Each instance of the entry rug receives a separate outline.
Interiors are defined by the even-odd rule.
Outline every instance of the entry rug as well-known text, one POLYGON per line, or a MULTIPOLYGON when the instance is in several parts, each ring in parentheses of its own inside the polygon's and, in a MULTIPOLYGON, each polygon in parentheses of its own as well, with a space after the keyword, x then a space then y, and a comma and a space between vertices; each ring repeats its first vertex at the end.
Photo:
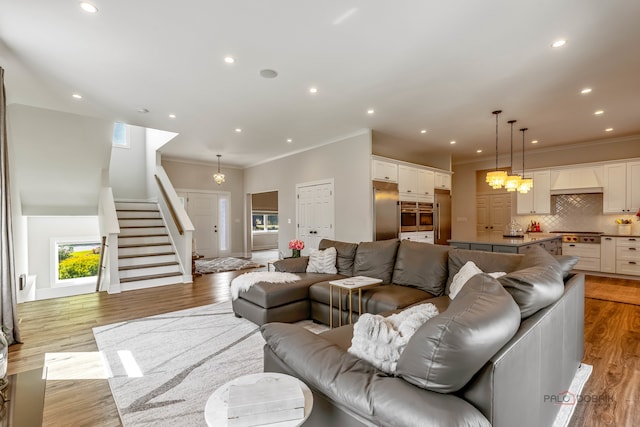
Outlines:
POLYGON ((228 271, 233 271, 245 269, 264 267, 264 265, 258 264, 248 260, 231 257, 223 257, 209 260, 196 260, 195 263, 196 268, 194 273, 203 274, 214 273, 228 271))
POLYGON ((113 374, 109 383, 124 427, 143 426, 206 426, 204 410, 207 399, 218 387, 239 376, 263 371, 263 339, 257 325, 245 319, 237 318, 232 314, 230 301, 216 304, 98 327, 93 330, 99 350, 103 352, 113 374))

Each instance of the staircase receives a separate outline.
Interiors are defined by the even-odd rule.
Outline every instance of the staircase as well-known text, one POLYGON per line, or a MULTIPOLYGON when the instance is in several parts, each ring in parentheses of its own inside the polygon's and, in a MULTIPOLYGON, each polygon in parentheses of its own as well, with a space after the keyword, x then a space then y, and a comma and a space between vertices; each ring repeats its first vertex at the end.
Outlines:
POLYGON ((116 209, 120 230, 118 241, 118 266, 120 282, 122 290, 130 290, 177 283, 182 283, 182 273, 178 259, 156 202, 116 202, 116 209))

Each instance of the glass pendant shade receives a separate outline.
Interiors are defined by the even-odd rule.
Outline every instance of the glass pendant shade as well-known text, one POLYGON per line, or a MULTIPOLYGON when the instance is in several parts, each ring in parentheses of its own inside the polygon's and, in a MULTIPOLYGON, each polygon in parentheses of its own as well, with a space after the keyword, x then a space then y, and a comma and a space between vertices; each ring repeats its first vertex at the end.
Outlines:
POLYGON ((513 192, 519 189, 520 183, 522 178, 518 175, 508 175, 505 181, 504 187, 506 188, 508 192, 513 192))
POLYGON ((523 128, 519 130, 522 132, 522 178, 519 183, 517 190, 519 193, 524 194, 528 193, 533 187, 533 178, 525 178, 525 133, 529 128, 523 128))
POLYGON ((218 167, 217 174, 216 172, 213 176, 214 181, 219 185, 220 185, 225 182, 225 176, 220 170, 220 161, 221 155, 218 154, 217 156, 218 160, 218 167))

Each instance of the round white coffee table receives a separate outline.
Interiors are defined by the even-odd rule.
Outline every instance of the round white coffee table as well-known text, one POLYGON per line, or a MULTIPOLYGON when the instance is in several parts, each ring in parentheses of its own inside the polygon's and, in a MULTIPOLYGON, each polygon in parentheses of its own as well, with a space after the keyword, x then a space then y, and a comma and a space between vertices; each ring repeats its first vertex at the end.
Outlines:
POLYGON ((227 427, 227 411, 229 388, 232 384, 243 385, 254 384, 261 380, 271 378, 280 378, 284 377, 293 378, 298 382, 303 392, 304 398, 304 418, 298 420, 294 420, 276 423, 264 424, 264 426, 273 427, 296 427, 302 425, 310 415, 313 404, 313 396, 311 391, 306 384, 298 379, 284 374, 278 373, 267 372, 261 373, 246 375, 230 381, 217 389, 208 399, 205 408, 205 419, 208 426, 223 427, 227 427))

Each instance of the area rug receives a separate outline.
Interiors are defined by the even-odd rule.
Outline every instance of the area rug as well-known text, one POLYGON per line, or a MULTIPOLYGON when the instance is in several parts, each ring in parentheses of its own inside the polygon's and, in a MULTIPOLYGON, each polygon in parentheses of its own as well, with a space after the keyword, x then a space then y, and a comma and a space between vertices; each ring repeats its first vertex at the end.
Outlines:
MULTIPOLYGON (((206 426, 204 411, 207 399, 218 387, 239 376, 263 371, 263 350, 264 342, 257 325, 245 319, 235 317, 229 301, 215 304, 93 328, 93 332, 99 349, 103 353, 112 376, 108 381, 124 427, 161 426, 206 426)), ((578 396, 591 371, 591 366, 583 364, 576 375, 569 392, 578 396)), ((564 405, 553 427, 566 426, 570 419, 574 406, 564 405)), ((315 333, 323 332, 327 327, 305 320, 301 325, 315 333)))
MULTIPOLYGON (((105 356, 113 376, 108 381, 124 427, 153 426, 206 426, 204 410, 207 399, 218 387, 239 376, 263 371, 263 356, 262 349, 264 342, 257 325, 245 319, 234 317, 230 301, 93 328, 93 332, 99 349, 105 356)), ((309 321, 299 322, 313 332, 318 333, 327 328, 309 321)))
POLYGON ((264 267, 264 265, 253 262, 249 260, 231 257, 224 257, 207 260, 196 260, 195 263, 196 269, 195 274, 202 274, 215 273, 227 271, 233 271, 245 269, 264 267))

